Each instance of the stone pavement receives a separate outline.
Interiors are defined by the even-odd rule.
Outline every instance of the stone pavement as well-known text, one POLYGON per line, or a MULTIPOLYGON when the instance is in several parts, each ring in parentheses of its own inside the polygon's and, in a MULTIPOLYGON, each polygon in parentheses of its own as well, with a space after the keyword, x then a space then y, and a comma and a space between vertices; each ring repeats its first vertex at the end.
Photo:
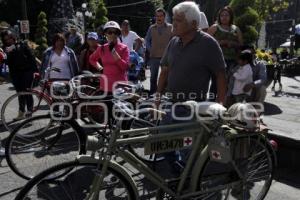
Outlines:
POLYGON ((271 90, 271 85, 269 86, 265 106, 265 111, 266 109, 264 120, 267 125, 271 128, 273 133, 280 136, 292 139, 296 141, 300 142, 300 134, 299 130, 300 126, 300 75, 295 77, 282 77, 283 92, 276 95, 271 90))

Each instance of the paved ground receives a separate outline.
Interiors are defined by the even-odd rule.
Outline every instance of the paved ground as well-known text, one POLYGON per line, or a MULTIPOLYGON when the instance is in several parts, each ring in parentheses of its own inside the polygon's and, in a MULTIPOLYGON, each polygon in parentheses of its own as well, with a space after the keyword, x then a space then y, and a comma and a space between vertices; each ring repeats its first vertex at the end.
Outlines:
MULTIPOLYGON (((291 77, 293 78, 283 77, 283 90, 284 92, 282 96, 274 96, 269 88, 268 91, 268 95, 266 101, 266 114, 264 121, 272 128, 274 132, 290 137, 292 137, 299 140, 300 136, 297 132, 299 128, 300 116, 300 77, 291 77)), ((299 172, 293 171, 288 171, 280 170, 276 175, 269 193, 266 199, 269 200, 298 200, 300 195, 300 190, 299 172)), ((11 172, 4 160, 0 158, 0 200, 9 200, 13 199, 17 192, 26 182, 11 172)), ((9 90, 10 85, 4 84, 0 86, 0 102, 3 102, 13 91, 9 90)), ((137 173, 132 169, 136 180, 143 180, 143 176, 137 173)), ((9 134, 0 128, 1 133, 0 138, 4 138, 9 134)), ((146 194, 149 192, 140 188, 140 194, 146 194)), ((143 199, 149 199, 146 195, 143 199)), ((141 187, 144 183, 140 183, 141 187)), ((147 185, 147 182, 143 182, 147 185)))
POLYGON ((300 141, 299 125, 300 123, 300 75, 295 77, 284 77, 282 81, 283 85, 283 92, 276 95, 271 90, 269 86, 268 93, 265 106, 266 111, 264 120, 269 126, 277 134, 300 141))

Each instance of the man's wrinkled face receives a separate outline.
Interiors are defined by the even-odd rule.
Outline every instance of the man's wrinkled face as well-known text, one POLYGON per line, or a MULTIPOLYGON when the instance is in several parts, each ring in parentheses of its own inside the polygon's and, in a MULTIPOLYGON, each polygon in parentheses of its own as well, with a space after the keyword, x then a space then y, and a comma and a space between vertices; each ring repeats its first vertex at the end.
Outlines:
POLYGON ((160 25, 164 23, 165 21, 165 16, 163 12, 156 12, 156 16, 155 14, 156 18, 156 23, 160 25))
POLYGON ((192 31, 192 25, 188 23, 188 21, 186 19, 184 14, 176 12, 173 16, 173 34, 180 37, 191 31, 192 31))

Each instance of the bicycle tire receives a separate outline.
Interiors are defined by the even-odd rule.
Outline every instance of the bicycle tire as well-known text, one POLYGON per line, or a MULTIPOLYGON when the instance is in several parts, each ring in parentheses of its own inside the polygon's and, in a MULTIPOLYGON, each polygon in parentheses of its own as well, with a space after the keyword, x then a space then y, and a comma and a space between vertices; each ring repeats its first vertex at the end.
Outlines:
MULTIPOLYGON (((222 200, 241 199, 250 199, 263 200, 267 194, 271 186, 273 178, 274 172, 274 158, 272 158, 272 154, 268 146, 257 139, 252 137, 250 141, 251 156, 247 157, 247 161, 241 159, 240 161, 236 160, 234 161, 238 164, 238 168, 246 173, 247 179, 241 185, 233 186, 229 188, 225 186, 223 190, 214 191, 202 194, 201 198, 205 198, 222 200), (266 172, 262 171, 262 172, 258 171, 266 167, 261 168, 255 165, 249 167, 249 159, 255 158, 254 152, 259 151, 259 148, 261 151, 256 155, 265 157, 268 163, 267 167, 266 172), (251 182, 251 180, 255 180, 254 176, 255 174, 268 176, 256 198, 252 198, 251 191, 257 190, 255 183, 251 182), (250 173, 253 166, 255 170, 256 168, 256 173, 250 173)), ((202 168, 198 182, 198 190, 202 190, 211 189, 215 187, 223 184, 227 184, 239 180, 238 175, 234 173, 230 165, 228 164, 217 163, 213 161, 208 157, 203 167, 202 168)), ((259 181, 262 177, 255 178, 259 181)))
POLYGON ((79 154, 85 154, 86 152, 85 146, 86 140, 86 136, 76 122, 72 120, 64 122, 52 121, 50 115, 44 115, 42 116, 36 116, 23 121, 8 137, 5 148, 5 156, 9 167, 19 176, 25 179, 30 179, 40 172, 54 165, 58 164, 62 161, 63 162, 72 160, 79 154), (43 128, 43 120, 51 120, 49 127, 43 128), (35 133, 31 136, 29 135, 33 132, 35 133), (26 137, 22 136, 26 135, 26 137))
MULTIPOLYGON (((77 161, 73 161, 71 162, 65 163, 55 166, 44 171, 29 181, 20 191, 16 196, 15 200, 24 200, 29 198, 30 193, 34 196, 36 192, 41 199, 47 199, 51 200, 60 199, 58 200, 70 199, 70 197, 76 197, 76 199, 84 199, 89 192, 88 192, 93 181, 93 177, 95 177, 96 170, 98 163, 80 163, 77 161), (68 168, 73 170, 66 176, 61 178, 61 180, 49 181, 45 181, 46 178, 52 174, 59 173, 59 171, 66 171, 68 168), (69 194, 67 189, 72 190, 78 192, 75 194, 69 194), (86 173, 89 167, 91 168, 90 173, 86 173), (57 182, 58 187, 53 187, 57 182), (59 197, 54 197, 57 196, 53 193, 59 194, 59 197), (38 190, 34 190, 36 186, 38 190), (48 185, 53 186, 51 187, 47 186, 48 185), (65 195, 68 198, 64 198, 65 195), (78 170, 77 168, 82 168, 78 170), (89 183, 84 183, 87 181, 89 183), (74 180, 71 179, 78 179, 74 180)), ((135 200, 134 190, 127 179, 120 173, 112 168, 108 167, 109 174, 115 175, 110 179, 114 182, 112 183, 116 182, 115 178, 118 178, 125 188, 128 193, 128 197, 114 197, 117 195, 115 192, 122 194, 119 187, 115 187, 116 185, 111 185, 116 191, 112 194, 104 194, 107 199, 126 199, 135 200)), ((104 199, 101 195, 100 200, 104 199)), ((31 199, 40 199, 38 198, 30 198, 31 199)))
POLYGON ((17 126, 21 122, 25 119, 15 120, 16 119, 9 117, 12 116, 16 117, 18 112, 18 98, 22 95, 32 95, 34 103, 33 104, 34 109, 32 113, 33 116, 37 115, 41 115, 45 114, 50 111, 51 100, 45 97, 43 93, 38 91, 32 90, 33 91, 23 92, 19 92, 15 94, 14 94, 5 100, 1 109, 1 117, 2 123, 6 129, 10 132, 17 126), (38 104, 34 106, 35 102, 38 102, 38 104), (45 113, 41 112, 45 109, 45 113))

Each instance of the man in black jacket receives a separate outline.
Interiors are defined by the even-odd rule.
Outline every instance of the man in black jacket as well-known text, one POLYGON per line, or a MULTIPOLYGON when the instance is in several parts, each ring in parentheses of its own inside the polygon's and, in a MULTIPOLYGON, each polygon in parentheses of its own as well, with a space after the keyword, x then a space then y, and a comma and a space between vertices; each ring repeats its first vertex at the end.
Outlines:
MULTIPOLYGON (((6 61, 5 61, 9 68, 10 75, 13 84, 17 92, 27 91, 26 89, 31 87, 33 80, 33 74, 38 71, 35 59, 30 49, 26 43, 22 42, 18 42, 16 36, 10 31, 4 31, 1 35, 2 43, 4 44, 3 48, 7 56, 6 61)), ((27 106, 27 112, 31 114, 33 107, 33 100, 32 96, 28 95, 29 96, 20 96, 19 101, 19 113, 15 120, 19 120, 25 118, 25 106, 27 106)))

